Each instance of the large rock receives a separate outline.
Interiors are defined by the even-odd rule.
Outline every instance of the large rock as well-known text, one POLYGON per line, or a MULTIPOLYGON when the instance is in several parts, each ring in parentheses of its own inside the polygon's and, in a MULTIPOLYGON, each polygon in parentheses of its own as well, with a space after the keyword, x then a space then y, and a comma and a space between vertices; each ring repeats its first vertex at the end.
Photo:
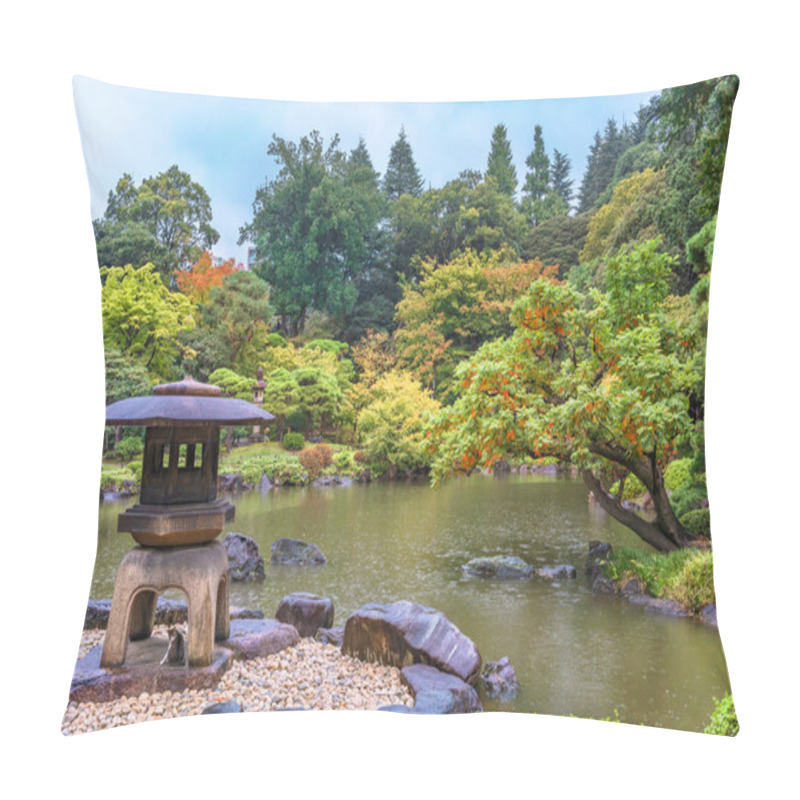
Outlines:
POLYGON ((421 664, 415 664, 402 668, 401 673, 401 680, 410 690, 416 701, 412 713, 434 714, 468 713, 482 711, 481 703, 473 687, 454 675, 446 673, 434 667, 421 664))
POLYGON ((334 616, 334 607, 331 600, 314 594, 303 592, 297 592, 285 596, 281 599, 275 616, 277 620, 294 626, 301 637, 314 637, 320 628, 328 629, 332 627, 334 616))
POLYGON ((334 628, 322 628, 318 629, 315 635, 315 639, 321 643, 333 645, 341 649, 344 635, 344 627, 336 627, 334 628))
POLYGON ((389 605, 367 604, 356 611, 346 621, 342 652, 364 660, 401 667, 416 664, 432 665, 471 684, 477 680, 481 664, 481 657, 474 643, 465 635, 441 612, 409 601, 399 601, 389 605))
POLYGON ((221 702, 207 706, 201 713, 201 715, 207 715, 231 713, 239 713, 243 712, 243 708, 236 701, 230 700, 229 701, 221 702))
POLYGON ((327 563, 327 559, 317 546, 300 540, 287 538, 280 538, 273 542, 271 549, 271 565, 319 565, 327 563))
POLYGON ((255 540, 243 534, 230 532, 226 536, 223 543, 227 551, 230 579, 236 581, 259 581, 265 579, 265 573, 264 558, 260 555, 258 546, 255 540))
POLYGON ((462 566, 462 571, 469 575, 494 578, 531 578, 535 573, 535 568, 517 556, 493 556, 491 557, 478 557, 471 560, 466 564, 462 566))
POLYGON ((253 620, 231 620, 229 638, 220 644, 231 651, 236 660, 259 658, 274 654, 299 642, 300 636, 294 627, 271 619, 253 620))
POLYGON ((515 671, 508 658, 504 657, 496 662, 487 662, 484 666, 480 678, 480 686, 489 698, 505 700, 513 699, 519 691, 519 682, 515 671))
POLYGON ((233 473, 223 473, 218 475, 218 491, 229 492, 240 492, 244 487, 244 482, 242 474, 238 472, 233 473))

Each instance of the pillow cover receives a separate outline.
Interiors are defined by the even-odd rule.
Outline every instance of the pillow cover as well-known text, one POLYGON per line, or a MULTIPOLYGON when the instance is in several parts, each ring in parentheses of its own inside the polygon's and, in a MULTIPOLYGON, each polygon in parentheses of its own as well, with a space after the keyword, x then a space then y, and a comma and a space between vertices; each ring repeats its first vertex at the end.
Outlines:
POLYGON ((107 403, 97 557, 81 646, 62 729, 65 735, 171 716, 294 708, 379 708, 401 713, 456 713, 497 710, 581 716, 732 735, 738 730, 716 619, 703 439, 705 344, 716 215, 737 77, 730 76, 655 92, 611 97, 492 103, 286 103, 157 93, 75 78, 75 101, 90 185, 102 298, 107 403))

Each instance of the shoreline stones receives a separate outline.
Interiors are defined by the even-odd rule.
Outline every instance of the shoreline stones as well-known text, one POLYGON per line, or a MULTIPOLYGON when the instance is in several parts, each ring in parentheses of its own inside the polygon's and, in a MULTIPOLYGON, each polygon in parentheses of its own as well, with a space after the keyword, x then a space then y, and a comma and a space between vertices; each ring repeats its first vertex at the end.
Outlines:
POLYGON ((309 565, 315 566, 327 563, 327 559, 316 544, 310 544, 298 539, 280 538, 272 542, 270 562, 273 565, 300 565, 304 566, 309 565))
POLYGON ((258 546, 255 540, 241 533, 228 532, 223 542, 228 556, 229 575, 231 580, 244 582, 249 581, 260 581, 265 579, 266 575, 263 557, 260 555, 258 546))
POLYGON ((274 654, 299 642, 300 636, 294 627, 273 619, 254 620, 247 619, 243 620, 231 620, 229 638, 219 644, 231 651, 233 658, 237 660, 258 658, 274 654))
POLYGON ((500 556, 474 558, 461 567, 464 574, 481 577, 502 578, 531 578, 535 573, 535 568, 517 556, 500 556))
POLYGON ((334 614, 334 607, 331 600, 318 595, 304 592, 296 592, 285 596, 280 601, 275 617, 279 621, 294 626, 301 637, 314 637, 319 629, 329 629, 333 626, 334 614))
POLYGON ((482 660, 475 643, 459 630, 442 612, 408 601, 399 601, 389 605, 369 604, 363 606, 347 618, 342 645, 342 652, 364 660, 401 667, 413 664, 426 664, 456 676, 467 683, 474 683, 477 679, 482 660))
POLYGON ((481 673, 480 680, 480 687, 490 699, 510 700, 517 696, 520 687, 516 673, 508 658, 503 656, 499 661, 486 663, 481 673))
POLYGON ((421 664, 405 666, 401 671, 402 681, 411 691, 415 699, 415 703, 411 713, 424 714, 437 714, 470 713, 482 711, 482 706, 474 688, 456 676, 444 672, 432 666, 421 664))

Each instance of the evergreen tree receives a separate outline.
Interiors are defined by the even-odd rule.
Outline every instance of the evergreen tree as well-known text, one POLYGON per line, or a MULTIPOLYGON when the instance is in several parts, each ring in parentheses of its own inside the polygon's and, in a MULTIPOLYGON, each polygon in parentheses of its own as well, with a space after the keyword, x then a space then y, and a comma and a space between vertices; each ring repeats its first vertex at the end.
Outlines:
POLYGON ((579 193, 579 211, 583 212, 610 199, 610 191, 613 187, 616 166, 620 157, 632 142, 632 137, 627 129, 620 130, 614 119, 610 118, 607 122, 603 135, 597 132, 587 160, 587 166, 579 193))
POLYGON ((530 202, 543 199, 547 192, 550 184, 550 162, 545 150, 541 126, 536 125, 534 132, 534 148, 527 158, 526 163, 528 170, 523 188, 523 193, 530 202))
POLYGON ((507 137, 507 130, 504 124, 498 124, 493 130, 490 151, 488 158, 486 176, 496 179, 498 191, 513 197, 516 190, 517 182, 516 171, 513 165, 510 144, 507 137))
POLYGON ((573 182, 570 178, 571 161, 568 157, 555 149, 551 175, 551 182, 553 191, 562 198, 567 209, 570 208, 572 196, 572 186, 573 182))
POLYGON ((360 168, 367 169, 372 172, 377 180, 380 174, 375 171, 363 137, 360 137, 357 147, 352 150, 349 157, 349 164, 354 168, 360 168))
POLYGON ((423 192, 423 181, 420 175, 413 157, 412 149, 406 137, 403 126, 401 128, 398 138, 391 148, 389 160, 383 182, 383 190, 388 198, 395 199, 406 193, 418 198, 423 192))

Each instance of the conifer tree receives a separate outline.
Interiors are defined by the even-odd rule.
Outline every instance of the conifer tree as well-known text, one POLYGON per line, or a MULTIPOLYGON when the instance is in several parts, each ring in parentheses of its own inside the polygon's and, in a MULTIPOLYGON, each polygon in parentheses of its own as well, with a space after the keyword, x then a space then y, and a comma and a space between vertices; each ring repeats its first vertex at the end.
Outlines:
POLYGON ((398 138, 391 148, 389 160, 383 182, 383 191, 389 199, 395 199, 406 193, 418 198, 422 194, 423 182, 413 157, 412 149, 406 137, 404 129, 402 126, 398 138))
POLYGON ((572 187, 573 181, 569 178, 571 166, 570 158, 554 148, 554 156, 551 174, 551 182, 553 191, 562 198, 567 209, 570 208, 572 196, 572 187))
POLYGON ((497 183, 498 191, 513 197, 517 186, 516 171, 512 162, 511 148, 507 136, 507 130, 504 124, 498 124, 493 130, 490 151, 487 163, 486 177, 494 177, 497 183))

